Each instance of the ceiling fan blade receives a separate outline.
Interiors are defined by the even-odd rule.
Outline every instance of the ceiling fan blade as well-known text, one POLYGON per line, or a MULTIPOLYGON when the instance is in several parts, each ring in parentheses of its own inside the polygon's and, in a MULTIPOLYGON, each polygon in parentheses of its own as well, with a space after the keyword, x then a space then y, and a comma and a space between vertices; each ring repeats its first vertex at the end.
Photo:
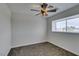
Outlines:
POLYGON ((48 8, 54 8, 54 6, 49 5, 48 8))
POLYGON ((56 9, 52 9, 47 11, 48 12, 56 12, 57 11, 57 7, 56 9))
POLYGON ((41 14, 42 13, 38 13, 37 15, 36 13, 36 16, 41 14))
POLYGON ((34 11, 39 11, 41 10, 31 9, 29 10, 34 11))

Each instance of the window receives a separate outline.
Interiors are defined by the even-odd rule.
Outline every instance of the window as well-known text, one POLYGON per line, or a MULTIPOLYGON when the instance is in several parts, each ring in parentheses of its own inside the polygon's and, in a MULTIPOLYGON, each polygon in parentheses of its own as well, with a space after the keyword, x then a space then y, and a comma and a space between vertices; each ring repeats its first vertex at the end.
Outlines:
MULTIPOLYGON (((54 21, 52 21, 52 31, 59 32, 77 32, 75 33, 79 32, 79 18, 75 17, 76 18, 66 18, 54 21)), ((79 16, 78 15, 78 17, 79 17, 79 16)))
POLYGON ((60 21, 56 22, 56 31, 66 31, 66 21, 64 20, 62 21, 60 21))
POLYGON ((60 20, 52 21, 52 31, 62 32, 66 32, 66 20, 61 20, 63 19, 60 20))
POLYGON ((79 18, 76 18, 72 19, 68 19, 67 22, 67 32, 79 32, 79 18))

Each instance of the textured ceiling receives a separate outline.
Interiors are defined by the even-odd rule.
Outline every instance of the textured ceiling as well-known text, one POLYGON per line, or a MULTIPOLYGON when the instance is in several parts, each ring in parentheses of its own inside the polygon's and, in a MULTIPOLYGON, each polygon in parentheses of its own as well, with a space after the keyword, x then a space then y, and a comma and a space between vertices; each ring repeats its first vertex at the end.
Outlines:
MULTIPOLYGON (((35 16, 35 14, 39 13, 37 12, 33 11, 35 12, 30 11, 31 7, 33 9, 39 9, 41 8, 37 6, 41 4, 35 3, 8 3, 8 5, 12 12, 17 12, 22 13, 31 14, 35 16)), ((47 17, 52 16, 56 14, 66 10, 75 6, 79 4, 77 3, 49 3, 49 5, 52 5, 56 7, 57 9, 58 7, 58 11, 56 12, 50 12, 52 13, 49 12, 47 17)))

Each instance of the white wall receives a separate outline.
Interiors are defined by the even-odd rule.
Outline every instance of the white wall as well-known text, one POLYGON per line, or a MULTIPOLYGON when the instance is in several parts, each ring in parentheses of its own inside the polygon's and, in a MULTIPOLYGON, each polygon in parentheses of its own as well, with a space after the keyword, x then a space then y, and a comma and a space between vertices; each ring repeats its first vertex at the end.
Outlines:
POLYGON ((49 42, 54 44, 65 49, 78 55, 79 55, 79 34, 74 33, 76 34, 72 33, 58 33, 52 32, 52 21, 55 20, 69 16, 77 14, 79 14, 79 5, 77 6, 72 8, 68 10, 58 14, 52 17, 48 18, 47 25, 48 23, 47 29, 48 27, 48 40, 49 42))
POLYGON ((13 32, 12 37, 12 47, 17 47, 27 45, 38 43, 47 41, 45 40, 46 38, 46 33, 47 35, 46 30, 46 20, 40 17, 32 15, 29 15, 25 13, 20 13, 14 12, 12 15, 12 34, 13 32))
POLYGON ((11 14, 9 9, 8 8, 5 4, 0 4, 0 56, 3 55, 7 55, 11 48, 11 27, 10 18, 11 14))

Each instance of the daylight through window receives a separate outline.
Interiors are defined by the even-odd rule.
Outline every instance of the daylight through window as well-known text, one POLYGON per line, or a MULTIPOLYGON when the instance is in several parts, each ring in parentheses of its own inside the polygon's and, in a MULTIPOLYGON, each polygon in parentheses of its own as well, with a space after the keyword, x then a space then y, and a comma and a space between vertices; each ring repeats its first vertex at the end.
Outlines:
POLYGON ((73 18, 69 19, 62 19, 54 21, 52 21, 52 31, 59 32, 79 32, 79 18, 73 18))

